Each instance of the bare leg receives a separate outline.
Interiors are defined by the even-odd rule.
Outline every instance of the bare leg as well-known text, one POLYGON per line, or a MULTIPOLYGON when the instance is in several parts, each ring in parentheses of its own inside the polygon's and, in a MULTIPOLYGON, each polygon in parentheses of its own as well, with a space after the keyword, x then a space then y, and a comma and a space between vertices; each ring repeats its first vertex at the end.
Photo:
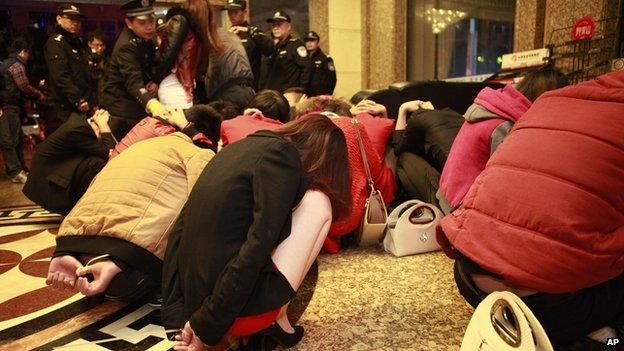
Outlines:
MULTIPOLYGON (((307 190, 301 202, 293 212, 291 233, 273 252, 272 259, 278 270, 286 277, 293 289, 297 291, 308 271, 318 255, 331 225, 331 205, 329 199, 324 193, 314 190, 307 190)), ((281 310, 276 321, 287 333, 295 332, 286 316, 287 304, 281 310)))
POLYGON ((66 255, 62 256, 54 257, 50 262, 46 284, 51 285, 55 288, 61 289, 70 288, 74 288, 77 279, 76 270, 83 266, 76 258, 70 255, 66 255))
POLYGON ((76 273, 79 277, 76 284, 77 289, 85 296, 91 296, 104 292, 115 275, 116 275, 122 271, 113 261, 108 260, 104 260, 78 269, 76 273), (86 277, 87 273, 93 275, 94 279, 92 282, 88 282, 86 277))

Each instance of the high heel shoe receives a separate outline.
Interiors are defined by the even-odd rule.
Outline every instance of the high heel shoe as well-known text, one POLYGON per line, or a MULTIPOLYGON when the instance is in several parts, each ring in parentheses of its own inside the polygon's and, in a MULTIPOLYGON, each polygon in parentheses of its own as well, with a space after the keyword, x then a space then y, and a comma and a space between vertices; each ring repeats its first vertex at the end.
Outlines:
POLYGON ((275 340, 279 345, 283 347, 288 348, 295 346, 302 338, 304 333, 304 328, 301 326, 294 326, 294 333, 288 333, 281 328, 276 322, 270 326, 264 329, 259 332, 260 334, 269 336, 275 340))

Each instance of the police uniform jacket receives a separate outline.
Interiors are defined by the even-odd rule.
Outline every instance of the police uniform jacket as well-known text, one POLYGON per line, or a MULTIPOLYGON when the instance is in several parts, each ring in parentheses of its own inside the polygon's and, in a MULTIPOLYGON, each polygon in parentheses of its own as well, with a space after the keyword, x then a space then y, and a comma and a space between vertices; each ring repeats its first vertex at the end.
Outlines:
POLYGON ((269 71, 266 84, 264 88, 276 90, 282 92, 291 87, 299 87, 304 89, 308 88, 310 77, 310 60, 306 49, 302 41, 288 36, 285 40, 277 44, 269 62, 269 71))
POLYGON ((101 105, 114 116, 137 121, 144 117, 146 113, 146 105, 149 100, 157 97, 146 89, 147 84, 153 79, 152 72, 154 64, 155 46, 153 41, 140 38, 126 27, 123 30, 118 39, 106 69, 104 80, 101 105))
POLYGON ((64 111, 77 111, 77 106, 86 100, 91 106, 95 105, 95 95, 96 87, 92 84, 92 80, 88 57, 87 48, 79 37, 66 31, 61 27, 57 25, 56 32, 47 41, 44 48, 44 54, 49 74, 49 84, 53 101, 56 105, 57 109, 64 111))
POLYGON ((254 79, 254 89, 258 90, 261 69, 262 55, 269 56, 274 52, 274 45, 272 39, 257 27, 249 25, 246 21, 240 25, 248 28, 248 32, 239 32, 238 35, 246 52, 252 68, 254 79))
POLYGON ((308 92, 309 96, 326 95, 332 95, 336 84, 336 75, 334 63, 332 58, 328 56, 319 48, 316 52, 311 53, 310 57, 312 65, 312 70, 308 92))

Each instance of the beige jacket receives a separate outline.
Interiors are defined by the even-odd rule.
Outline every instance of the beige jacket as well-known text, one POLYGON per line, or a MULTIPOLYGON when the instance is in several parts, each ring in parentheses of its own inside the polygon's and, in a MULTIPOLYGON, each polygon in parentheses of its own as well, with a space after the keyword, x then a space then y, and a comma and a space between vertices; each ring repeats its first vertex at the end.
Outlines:
POLYGON ((169 233, 201 172, 214 155, 213 151, 199 148, 184 134, 178 132, 167 136, 148 139, 135 144, 110 161, 96 177, 85 194, 62 222, 58 236, 85 235, 108 236, 126 240, 147 250, 162 260, 164 256, 169 233))

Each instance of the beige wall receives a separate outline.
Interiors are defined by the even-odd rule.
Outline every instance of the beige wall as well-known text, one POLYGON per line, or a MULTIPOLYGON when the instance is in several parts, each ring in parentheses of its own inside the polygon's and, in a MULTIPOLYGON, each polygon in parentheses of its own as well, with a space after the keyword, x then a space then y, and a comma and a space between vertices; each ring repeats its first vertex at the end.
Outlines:
POLYGON ((362 70, 363 66, 362 53, 362 20, 361 1, 357 0, 328 0, 328 29, 329 45, 332 50, 330 53, 334 60, 337 74, 337 85, 335 91, 335 95, 339 97, 344 97, 348 99, 355 93, 362 89, 362 70))
POLYGON ((338 80, 335 92, 335 96, 349 98, 358 91, 362 89, 370 89, 384 88, 393 83, 405 80, 406 34, 406 0, 310 0, 311 24, 315 28, 319 28, 319 35, 324 36, 320 31, 325 30, 320 20, 327 12, 327 32, 329 51, 335 62, 338 80))

